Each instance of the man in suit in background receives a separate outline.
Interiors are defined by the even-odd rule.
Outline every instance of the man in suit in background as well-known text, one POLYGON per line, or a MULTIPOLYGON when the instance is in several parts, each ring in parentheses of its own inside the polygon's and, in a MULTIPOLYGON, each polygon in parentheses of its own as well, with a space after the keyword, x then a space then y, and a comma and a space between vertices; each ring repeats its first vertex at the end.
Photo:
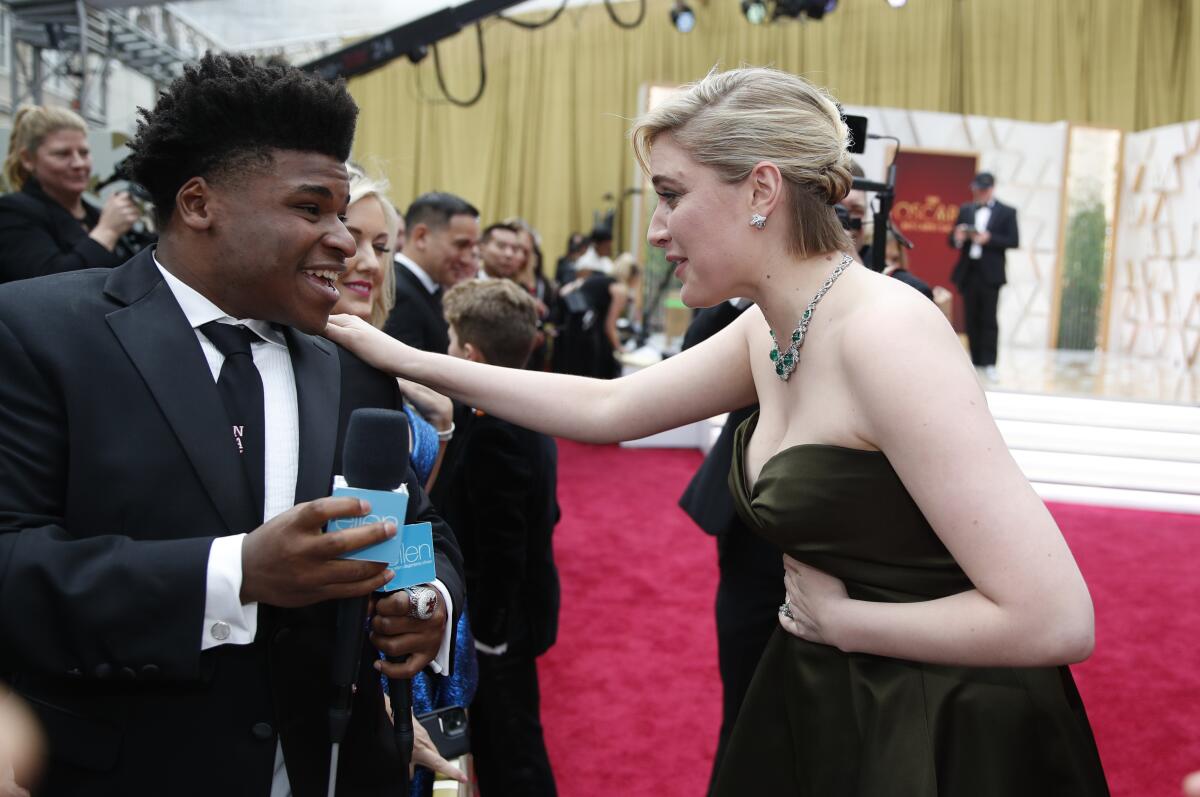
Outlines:
POLYGON ((475 207, 456 195, 438 192, 420 195, 409 207, 404 216, 407 236, 402 250, 395 255, 396 302, 384 327, 385 332, 405 343, 421 350, 444 354, 448 347, 447 326, 442 313, 441 297, 446 289, 475 275, 477 268, 477 252, 479 237, 479 214, 475 207))
POLYGON ((972 362, 989 380, 995 380, 998 342, 997 306, 1000 289, 1006 282, 1005 266, 1006 250, 1020 246, 1016 209, 994 200, 995 178, 990 172, 979 172, 970 184, 974 202, 962 205, 949 239, 950 245, 961 252, 951 277, 963 298, 966 330, 972 362))
MULTIPOLYGON (((557 450, 553 439, 487 414, 478 414, 464 443, 462 466, 451 483, 446 514, 462 541, 471 627, 479 657, 479 686, 470 712, 471 742, 482 794, 551 797, 557 793, 543 738, 536 661, 556 640, 559 609, 559 582, 552 549, 552 532, 561 515, 556 497, 557 450)), ((508 368, 523 369, 535 344, 538 311, 532 297, 510 280, 479 280, 457 286, 446 295, 445 309, 450 326, 450 355, 508 368)))
MULTIPOLYGON (((730 412, 718 438, 678 503, 704 532, 717 537, 719 576, 716 599, 719 669, 723 687, 722 720, 712 774, 715 778, 736 718, 765 645, 778 624, 777 612, 781 599, 784 573, 781 554, 775 547, 746 527, 736 512, 728 483, 732 463, 734 435, 738 427, 758 409, 757 404, 730 412)), ((724 329, 749 307, 750 301, 736 298, 697 312, 685 335, 683 349, 691 348, 724 329)))
MULTIPOLYGON (((393 524, 375 523, 325 536, 327 520, 365 514, 360 501, 329 497, 350 414, 357 407, 401 408, 396 382, 320 337, 337 297, 335 279, 356 247, 342 220, 350 194, 346 166, 358 109, 343 86, 282 65, 259 66, 249 57, 207 55, 168 87, 139 123, 127 166, 154 197, 160 242, 116 269, 86 270, 0 286, 0 646, 0 667, 46 729, 51 757, 40 795, 232 795, 316 797, 326 793, 336 599, 369 595, 389 580, 383 565, 339 559, 342 552, 395 535, 393 524)), ((376 600, 370 642, 363 645, 351 724, 341 748, 338 795, 396 794, 398 757, 376 669, 378 651, 410 660, 381 666, 386 674, 405 678, 432 662, 448 668, 455 614, 463 605, 461 553, 410 471, 408 520, 432 522, 440 599, 431 619, 412 618, 406 592, 376 600)))

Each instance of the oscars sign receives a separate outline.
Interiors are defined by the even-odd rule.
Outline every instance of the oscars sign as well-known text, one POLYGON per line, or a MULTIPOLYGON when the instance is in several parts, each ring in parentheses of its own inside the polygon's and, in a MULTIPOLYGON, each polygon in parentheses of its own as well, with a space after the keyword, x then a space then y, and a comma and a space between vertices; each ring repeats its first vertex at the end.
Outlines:
POLYGON ((909 256, 909 270, 931 285, 941 285, 955 293, 955 328, 961 327, 961 301, 949 279, 959 254, 948 242, 960 205, 971 200, 969 185, 976 171, 977 156, 901 150, 897 158, 896 197, 891 216, 893 224, 915 245, 909 256))

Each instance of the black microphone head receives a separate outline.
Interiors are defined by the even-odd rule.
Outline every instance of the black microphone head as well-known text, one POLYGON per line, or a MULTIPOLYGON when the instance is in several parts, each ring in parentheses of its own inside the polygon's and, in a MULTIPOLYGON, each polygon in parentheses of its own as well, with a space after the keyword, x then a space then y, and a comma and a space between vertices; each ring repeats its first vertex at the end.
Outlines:
POLYGON ((352 412, 348 423, 343 449, 343 474, 349 486, 364 489, 391 491, 402 485, 409 466, 409 424, 407 416, 402 411, 373 408, 359 408, 352 412))

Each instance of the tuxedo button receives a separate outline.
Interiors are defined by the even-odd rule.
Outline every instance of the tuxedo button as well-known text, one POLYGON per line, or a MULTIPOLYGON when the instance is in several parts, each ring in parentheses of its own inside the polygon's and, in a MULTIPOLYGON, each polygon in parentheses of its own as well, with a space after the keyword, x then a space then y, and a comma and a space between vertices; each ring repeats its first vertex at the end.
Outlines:
POLYGON ((119 669, 118 674, 122 679, 129 680, 133 680, 137 678, 137 672, 132 668, 127 666, 119 669))
POLYGON ((271 725, 265 722, 260 722, 253 725, 251 729, 251 733, 256 740, 265 741, 271 740, 274 736, 274 731, 271 725))
POLYGON ((276 645, 286 641, 291 634, 291 629, 288 627, 282 627, 274 634, 273 641, 276 645))
POLYGON ((210 629, 210 634, 212 638, 218 641, 224 641, 228 639, 231 633, 231 629, 229 624, 223 621, 218 621, 213 624, 210 629))
POLYGON ((159 666, 152 664, 145 664, 140 669, 140 673, 143 678, 154 678, 158 676, 160 672, 159 666))
POLYGON ((93 673, 96 678, 101 679, 105 679, 110 678, 113 674, 113 668, 111 664, 107 663, 99 663, 94 669, 93 673))

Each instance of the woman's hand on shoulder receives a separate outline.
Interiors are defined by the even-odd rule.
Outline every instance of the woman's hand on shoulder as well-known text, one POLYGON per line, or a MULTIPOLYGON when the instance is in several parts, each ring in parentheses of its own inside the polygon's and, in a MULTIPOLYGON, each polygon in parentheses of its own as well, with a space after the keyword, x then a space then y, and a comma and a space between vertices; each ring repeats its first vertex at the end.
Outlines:
POLYGON ((348 314, 335 314, 330 316, 323 335, 338 345, 348 350, 373 367, 396 376, 402 376, 401 364, 405 361, 405 354, 411 351, 409 347, 359 318, 348 314))

